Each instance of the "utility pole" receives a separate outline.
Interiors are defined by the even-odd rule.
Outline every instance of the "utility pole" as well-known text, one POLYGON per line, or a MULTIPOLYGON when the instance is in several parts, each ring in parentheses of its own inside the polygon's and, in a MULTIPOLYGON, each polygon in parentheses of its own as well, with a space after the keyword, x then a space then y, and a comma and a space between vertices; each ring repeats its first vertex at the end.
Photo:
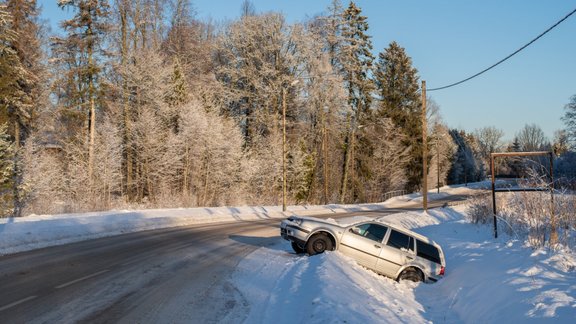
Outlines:
POLYGON ((423 200, 423 210, 427 212, 427 203, 428 205, 427 196, 427 132, 426 109, 426 81, 422 80, 422 134, 423 140, 422 144, 423 146, 422 151, 423 157, 422 155, 423 161, 423 186, 422 190, 423 200))
POLYGON ((282 126, 283 132, 283 139, 282 143, 283 147, 282 152, 282 179, 283 183, 282 188, 283 193, 282 194, 282 211, 285 212, 286 210, 286 194, 287 188, 286 173, 286 87, 282 87, 282 114, 283 122, 282 120, 283 128, 282 126))
POLYGON ((437 192, 439 195, 440 191, 440 162, 439 145, 439 141, 438 128, 436 131, 436 144, 437 162, 437 192))

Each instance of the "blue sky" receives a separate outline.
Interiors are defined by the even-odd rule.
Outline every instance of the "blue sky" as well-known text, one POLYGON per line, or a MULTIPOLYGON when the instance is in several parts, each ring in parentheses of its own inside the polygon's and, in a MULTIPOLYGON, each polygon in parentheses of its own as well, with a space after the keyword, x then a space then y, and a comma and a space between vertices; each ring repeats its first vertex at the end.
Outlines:
MULTIPOLYGON (((450 0, 423 1, 357 0, 357 4, 368 18, 375 55, 385 49, 391 41, 395 41, 405 48, 419 72, 420 78, 426 80, 428 88, 440 87, 466 78, 488 67, 511 53, 535 37, 576 8, 576 0, 563 1, 559 0, 450 0)), ((505 131, 505 139, 510 140, 526 124, 534 123, 540 126, 551 140, 553 133, 564 126, 560 119, 571 96, 576 94, 576 13, 541 39, 508 61, 483 75, 461 85, 449 89, 427 93, 439 104, 444 121, 451 127, 471 131, 484 126, 494 126, 505 131)), ((325 11, 331 0, 252 0, 257 12, 277 11, 283 13, 291 23, 301 21, 325 11)), ((199 19, 209 18, 217 22, 234 19, 239 16, 241 0, 192 0, 199 19)), ((56 0, 39 0, 44 9, 43 15, 53 25, 65 15, 56 7, 56 0)), ((342 0, 346 7, 349 1, 342 0)))

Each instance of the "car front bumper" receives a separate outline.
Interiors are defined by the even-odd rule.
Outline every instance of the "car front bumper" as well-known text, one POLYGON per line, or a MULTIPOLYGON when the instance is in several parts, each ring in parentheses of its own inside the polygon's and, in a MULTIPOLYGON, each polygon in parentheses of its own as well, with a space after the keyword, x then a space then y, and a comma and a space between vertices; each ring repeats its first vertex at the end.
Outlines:
POLYGON ((295 242, 302 245, 306 243, 307 238, 310 231, 307 230, 294 224, 289 224, 285 222, 282 222, 280 228, 280 233, 282 238, 289 241, 295 242))

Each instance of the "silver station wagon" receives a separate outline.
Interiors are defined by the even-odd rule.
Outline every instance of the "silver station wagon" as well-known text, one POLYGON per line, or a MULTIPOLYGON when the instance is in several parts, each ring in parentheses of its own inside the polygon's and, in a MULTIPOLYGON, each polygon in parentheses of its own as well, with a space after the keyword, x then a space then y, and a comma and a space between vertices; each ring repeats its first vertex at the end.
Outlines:
POLYGON ((366 217, 343 220, 327 220, 311 217, 298 217, 292 216, 281 223, 281 236, 290 242, 295 252, 313 255, 321 253, 327 250, 336 250, 354 259, 361 265, 378 273, 399 281, 402 280, 435 282, 444 275, 446 265, 443 251, 437 243, 420 234, 377 220, 370 220, 366 217))

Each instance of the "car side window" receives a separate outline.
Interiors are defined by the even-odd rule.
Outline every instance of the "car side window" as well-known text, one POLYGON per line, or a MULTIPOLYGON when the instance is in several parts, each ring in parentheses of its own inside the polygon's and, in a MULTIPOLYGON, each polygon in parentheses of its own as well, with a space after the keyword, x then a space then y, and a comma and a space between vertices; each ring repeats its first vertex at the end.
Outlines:
POLYGON ((350 231, 355 234, 359 235, 378 242, 382 242, 386 234, 388 227, 376 224, 372 224, 368 223, 369 224, 364 224, 351 228, 350 231))
POLYGON ((417 240, 417 256, 439 264, 441 264, 440 255, 438 249, 434 246, 430 244, 417 240))
POLYGON ((400 232, 393 230, 392 230, 390 234, 390 236, 388 240, 387 245, 398 249, 410 251, 414 252, 414 239, 410 236, 400 232))

